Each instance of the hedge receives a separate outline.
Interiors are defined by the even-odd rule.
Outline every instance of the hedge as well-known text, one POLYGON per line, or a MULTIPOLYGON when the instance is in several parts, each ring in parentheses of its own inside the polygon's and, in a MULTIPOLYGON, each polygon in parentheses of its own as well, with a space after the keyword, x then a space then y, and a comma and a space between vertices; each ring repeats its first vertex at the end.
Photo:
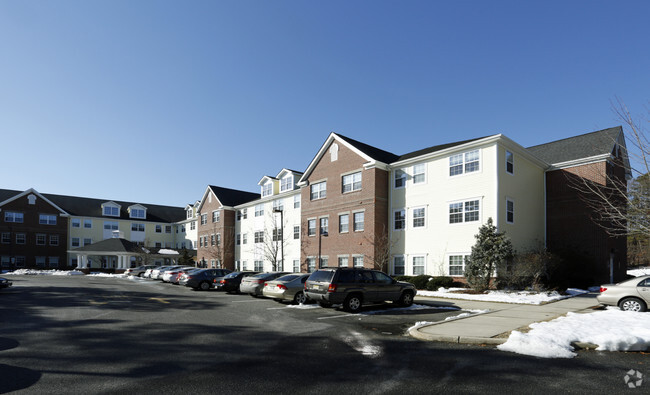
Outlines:
POLYGON ((399 281, 403 281, 412 283, 416 288, 416 289, 423 290, 437 291, 440 287, 449 288, 453 286, 454 282, 453 278, 449 277, 441 276, 417 275, 419 276, 395 276, 395 279, 399 281))

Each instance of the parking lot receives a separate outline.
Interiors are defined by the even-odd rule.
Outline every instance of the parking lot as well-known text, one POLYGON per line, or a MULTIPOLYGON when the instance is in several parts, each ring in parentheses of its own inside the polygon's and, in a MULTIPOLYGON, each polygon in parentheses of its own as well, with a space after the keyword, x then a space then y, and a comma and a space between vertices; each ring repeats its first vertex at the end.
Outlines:
POLYGON ((500 352, 490 347, 421 342, 405 336, 405 330, 416 322, 441 320, 462 313, 420 300, 410 309, 391 308, 390 304, 364 307, 360 314, 351 314, 335 308, 326 309, 312 305, 297 307, 267 299, 212 291, 204 292, 150 280, 85 276, 13 276, 14 287, 0 293, 0 392, 35 393, 202 393, 206 392, 257 393, 268 391, 283 393, 321 393, 325 391, 375 393, 453 391, 497 391, 507 389, 550 388, 577 380, 582 389, 617 389, 618 373, 641 361, 638 354, 585 354, 573 361, 544 360, 500 352), (569 376, 568 368, 579 376, 569 376))

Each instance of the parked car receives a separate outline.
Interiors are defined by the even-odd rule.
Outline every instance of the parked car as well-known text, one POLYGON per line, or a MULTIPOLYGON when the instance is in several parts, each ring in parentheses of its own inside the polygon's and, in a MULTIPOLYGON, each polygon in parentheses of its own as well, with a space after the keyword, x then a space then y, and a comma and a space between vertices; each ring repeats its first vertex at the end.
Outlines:
POLYGON ((169 282, 173 284, 178 285, 180 284, 180 280, 183 275, 195 272, 204 269, 195 267, 189 267, 191 268, 184 269, 179 271, 177 275, 171 277, 169 282))
POLYGON ((280 301, 285 300, 293 302, 295 304, 303 304, 307 302, 307 298, 304 291, 304 285, 307 279, 310 275, 309 273, 305 274, 298 273, 294 274, 288 274, 271 281, 266 282, 262 291, 263 296, 271 298, 280 301))
POLYGON ((359 268, 333 268, 331 269, 321 269, 312 273, 305 283, 305 291, 308 298, 317 302, 323 307, 329 307, 335 304, 343 304, 344 309, 351 312, 356 312, 360 310, 363 304, 376 303, 387 301, 395 302, 403 306, 409 306, 413 303, 413 299, 417 292, 413 284, 406 282, 399 282, 381 271, 359 268))
POLYGON ((208 290, 214 286, 215 279, 221 280, 225 276, 232 272, 227 269, 199 269, 199 270, 183 274, 179 280, 179 284, 193 288, 196 290, 208 290))
POLYGON ((12 286, 12 281, 9 280, 5 278, 0 277, 0 289, 4 288, 8 288, 12 286))
POLYGON ((282 276, 288 274, 287 272, 267 272, 245 277, 241 280, 240 288, 240 293, 247 293, 254 297, 261 295, 266 281, 270 281, 282 276))
POLYGON ((181 266, 162 266, 155 269, 151 272, 151 274, 150 278, 154 280, 160 280, 165 271, 174 269, 179 267, 181 266))
POLYGON ((185 270, 196 269, 196 267, 184 266, 178 266, 164 271, 159 277, 163 282, 168 282, 173 283, 176 279, 177 276, 185 270))
POLYGON ((159 266, 154 266, 154 267, 147 269, 144 273, 142 277, 145 278, 151 278, 151 275, 154 269, 159 268, 159 266))
POLYGON ((598 302, 604 305, 618 306, 621 310, 630 311, 642 312, 646 311, 650 302, 650 275, 637 277, 615 284, 611 284, 601 285, 600 289, 600 293, 597 297, 598 302))
POLYGON ((149 269, 152 269, 157 267, 154 265, 144 265, 134 268, 129 268, 125 270, 124 275, 143 277, 144 273, 149 269))
POLYGON ((254 275, 260 273, 256 271, 239 271, 230 273, 225 276, 217 282, 217 279, 214 280, 215 287, 217 290, 224 291, 231 293, 240 291, 240 285, 243 278, 249 276, 254 275))

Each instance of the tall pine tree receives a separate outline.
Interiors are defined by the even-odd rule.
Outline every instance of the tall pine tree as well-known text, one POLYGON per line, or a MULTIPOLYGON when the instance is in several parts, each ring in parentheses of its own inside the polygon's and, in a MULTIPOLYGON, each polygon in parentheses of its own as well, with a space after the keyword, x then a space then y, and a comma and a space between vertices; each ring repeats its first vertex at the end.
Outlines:
POLYGON ((465 276, 470 287, 479 292, 483 292, 489 288, 490 280, 494 271, 499 263, 513 258, 514 252, 511 242, 504 232, 499 233, 493 223, 492 218, 488 218, 487 223, 481 226, 476 236, 476 242, 472 249, 471 254, 465 268, 465 276))

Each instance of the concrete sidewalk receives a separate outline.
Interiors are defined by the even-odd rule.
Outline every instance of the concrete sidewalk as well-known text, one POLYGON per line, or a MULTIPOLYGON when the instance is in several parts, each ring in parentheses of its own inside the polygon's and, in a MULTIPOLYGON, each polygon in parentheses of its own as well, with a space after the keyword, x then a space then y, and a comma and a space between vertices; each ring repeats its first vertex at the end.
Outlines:
POLYGON ((489 312, 448 321, 443 321, 414 328, 409 331, 410 335, 421 340, 476 344, 501 344, 508 338, 497 336, 537 322, 546 321, 565 315, 569 312, 587 313, 592 312, 594 307, 599 306, 595 294, 585 294, 541 305, 510 304, 504 303, 474 301, 418 296, 416 300, 431 302, 439 306, 457 307, 463 310, 490 310, 489 312))

